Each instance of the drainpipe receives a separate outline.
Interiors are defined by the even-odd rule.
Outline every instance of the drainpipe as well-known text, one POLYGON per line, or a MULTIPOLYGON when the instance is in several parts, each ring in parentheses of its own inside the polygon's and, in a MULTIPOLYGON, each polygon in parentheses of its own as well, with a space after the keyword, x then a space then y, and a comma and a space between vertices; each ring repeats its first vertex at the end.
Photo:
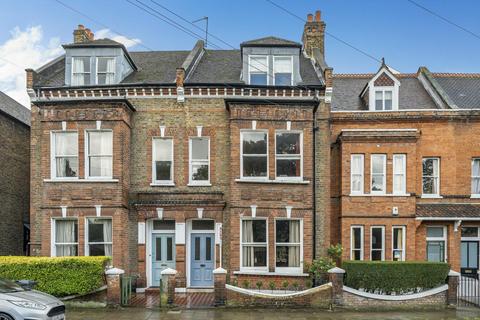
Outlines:
MULTIPOLYGON (((316 257, 316 202, 316 160, 317 162, 316 153, 316 133, 319 129, 319 128, 316 124, 315 112, 314 111, 313 128, 313 140, 312 138, 313 144, 313 159, 312 163, 313 171, 312 169, 313 175, 313 220, 312 218, 313 224, 313 230, 312 235, 313 233, 312 250, 313 250, 312 255, 313 259, 317 258, 316 257)), ((318 111, 318 107, 317 105, 317 109, 318 111)))

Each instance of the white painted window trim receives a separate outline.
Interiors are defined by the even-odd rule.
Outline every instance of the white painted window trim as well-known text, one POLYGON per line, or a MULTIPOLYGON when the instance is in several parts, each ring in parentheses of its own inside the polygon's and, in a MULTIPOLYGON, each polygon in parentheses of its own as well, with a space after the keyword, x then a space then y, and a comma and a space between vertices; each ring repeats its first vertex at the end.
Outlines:
POLYGON ((380 87, 373 87, 374 95, 374 101, 373 110, 375 111, 395 111, 399 108, 395 109, 394 108, 394 98, 395 92, 394 87, 389 87, 382 86, 380 87), (386 97, 386 92, 391 92, 392 96, 392 109, 390 110, 386 110, 386 105, 385 107, 386 100, 385 95, 386 97), (382 100, 381 98, 382 104, 382 108, 381 110, 377 110, 376 107, 376 94, 379 92, 383 93, 382 94, 382 100))
POLYGON ((424 198, 441 198, 440 194, 441 194, 440 190, 441 184, 440 185, 441 169, 441 164, 440 157, 423 157, 422 160, 422 169, 421 167, 422 173, 422 193, 421 197, 424 198), (437 176, 433 175, 434 176, 425 176, 423 173, 423 165, 424 161, 429 159, 432 159, 437 160, 438 163, 437 168, 438 166, 438 171, 437 176), (424 188, 423 187, 423 178, 427 177, 432 177, 437 179, 433 181, 436 181, 437 193, 427 194, 428 193, 423 193, 424 188))
POLYGON ((248 83, 251 84, 251 74, 262 74, 264 73, 257 70, 255 71, 250 70, 252 69, 251 59, 254 58, 266 58, 266 69, 267 67, 266 76, 267 83, 264 85, 269 85, 271 84, 271 80, 269 80, 270 76, 269 72, 270 68, 269 63, 269 55, 249 55, 248 58, 248 83))
MULTIPOLYGON (((373 195, 382 195, 386 194, 386 187, 387 189, 386 182, 386 165, 387 159, 386 154, 371 154, 370 159, 370 193, 373 195), (383 159, 383 183, 383 191, 374 191, 373 188, 373 160, 375 157, 379 157, 379 158, 383 159)), ((378 173, 375 175, 379 175, 378 173)))
POLYGON ((70 84, 73 86, 80 86, 82 85, 74 84, 73 85, 74 79, 74 74, 84 74, 82 75, 88 74, 89 76, 89 82, 86 84, 82 84, 86 86, 91 85, 91 80, 92 62, 91 57, 87 56, 72 56, 71 59, 71 69, 70 80, 71 78, 70 84), (78 72, 74 72, 74 62, 76 58, 88 58, 89 60, 89 66, 90 72, 84 72, 80 73, 78 72))
MULTIPOLYGON (((100 57, 96 57, 95 72, 95 84, 98 84, 98 77, 99 73, 98 68, 99 62, 98 64, 99 59, 103 58, 106 59, 113 59, 114 61, 114 65, 116 68, 116 58, 112 56, 98 56, 100 57)), ((105 72, 100 72, 103 74, 111 74, 113 73, 105 72)), ((116 74, 116 70, 114 70, 113 74, 115 79, 116 74)), ((108 84, 110 83, 103 84, 105 85, 110 85, 115 83, 108 84)))
POLYGON ((384 261, 385 259, 385 226, 375 225, 370 227, 370 260, 373 261, 375 261, 371 258, 373 257, 373 252, 376 251, 381 251, 381 260, 379 261, 384 261), (380 249, 373 249, 373 229, 381 229, 381 234, 382 248, 380 249))
POLYGON ((51 254, 52 258, 57 256, 56 250, 56 246, 57 244, 55 240, 56 238, 56 221, 59 220, 65 220, 76 221, 77 223, 77 240, 76 242, 68 243, 58 243, 61 245, 76 245, 77 247, 77 256, 79 256, 79 237, 80 237, 78 225, 79 223, 78 218, 74 217, 65 217, 67 218, 59 217, 53 217, 55 218, 51 218, 51 225, 50 223, 51 229, 51 254))
POLYGON ((173 186, 174 184, 174 148, 173 137, 152 137, 152 142, 151 140, 152 146, 152 184, 150 185, 157 186, 173 186), (170 172, 171 178, 170 180, 157 180, 156 177, 156 172, 155 159, 156 149, 154 141, 157 139, 162 140, 168 140, 170 141, 171 149, 171 168, 170 172))
POLYGON ((467 227, 476 228, 477 230, 477 237, 469 237, 461 236, 461 240, 472 241, 480 241, 480 227, 478 227, 470 225, 466 225, 461 227, 467 227))
POLYGON ((360 195, 364 194, 364 154, 351 154, 350 165, 350 189, 351 195, 360 195), (359 157, 361 161, 360 172, 361 173, 356 173, 354 174, 352 170, 352 164, 354 160, 355 157, 359 157), (360 190, 358 191, 353 190, 353 176, 355 175, 360 175, 360 190))
POLYGON ((275 68, 276 64, 276 59, 281 58, 288 58, 290 61, 290 68, 291 80, 290 84, 292 87, 294 79, 293 78, 294 73, 293 70, 294 69, 293 62, 293 56, 284 56, 286 55, 280 56, 275 56, 274 54, 273 59, 273 84, 276 85, 276 72, 275 68))
POLYGON ((267 217, 244 217, 240 219, 240 271, 242 272, 249 271, 253 271, 268 272, 269 268, 269 230, 268 232, 269 227, 268 222, 269 222, 267 217), (265 220, 266 228, 266 243, 254 243, 256 242, 248 243, 244 243, 242 237, 243 220, 265 220), (245 245, 247 246, 266 247, 266 267, 243 267, 243 246, 245 245))
POLYGON ((428 259, 428 242, 431 241, 443 241, 444 243, 444 262, 448 262, 448 257, 447 253, 448 249, 447 244, 447 230, 448 232, 447 226, 437 225, 427 225, 426 228, 426 235, 427 233, 426 240, 426 255, 427 253, 426 259, 428 259), (428 228, 443 228, 443 236, 441 237, 428 237, 428 228))
POLYGON ((362 225, 351 225, 350 230, 350 260, 355 260, 354 257, 354 251, 356 251, 360 250, 360 260, 364 260, 364 226, 362 225), (354 229, 358 229, 356 228, 360 229, 360 236, 361 244, 360 248, 354 248, 354 229))
POLYGON ((101 130, 94 129, 85 130, 85 137, 84 150, 85 160, 84 158, 85 164, 85 179, 94 180, 113 180, 113 154, 114 138, 112 129, 99 129, 101 130), (112 132, 112 149, 111 154, 102 154, 101 157, 110 157, 111 163, 111 169, 112 171, 110 176, 91 176, 89 171, 90 167, 90 158, 89 143, 90 145, 89 134, 91 132, 112 132))
POLYGON ((85 256, 90 256, 90 250, 89 245, 92 244, 104 244, 102 245, 108 244, 112 246, 112 257, 113 255, 113 219, 112 217, 104 216, 96 217, 98 216, 88 216, 84 218, 85 228, 85 233, 84 243, 85 241, 84 247, 85 251, 85 256), (91 219, 111 220, 112 224, 111 223, 112 229, 112 242, 89 242, 89 225, 88 220, 91 219))
MULTIPOLYGON (((378 112, 390 112, 399 110, 399 92, 400 82, 386 67, 382 67, 378 72, 368 83, 369 105, 369 111, 378 112), (392 110, 375 110, 375 91, 384 91, 392 90, 392 110), (374 83, 378 77, 385 72, 394 82, 394 86, 374 86, 374 83)), ((384 92, 383 95, 384 98, 384 92)), ((384 107, 384 101, 383 104, 384 107)))
POLYGON ((392 247, 391 245, 392 251, 392 261, 393 261, 395 251, 401 251, 401 260, 399 261, 405 261, 406 253, 406 226, 403 226, 396 225, 392 226, 392 237, 391 235, 392 243, 392 247), (402 249, 394 249, 394 230, 397 229, 402 229, 402 245, 403 245, 402 249))
POLYGON ((407 165, 406 154, 395 154, 394 153, 392 163, 393 161, 392 184, 392 193, 395 195, 402 195, 406 194, 406 177, 407 165), (404 172, 398 173, 396 172, 397 170, 395 163, 396 163, 394 159, 398 157, 401 158, 403 163, 404 172), (395 190, 395 177, 397 176, 401 176, 404 188, 401 190, 395 190))
POLYGON ((274 246, 275 254, 274 252, 275 268, 275 273, 290 274, 299 274, 303 273, 303 268, 304 264, 303 257, 303 219, 299 218, 274 218, 274 246), (280 220, 289 221, 299 221, 300 235, 300 243, 277 243, 276 238, 276 222, 280 220), (300 267, 276 267, 276 252, 277 246, 300 246, 300 267))
POLYGON ((240 132, 240 178, 241 180, 250 181, 268 181, 269 179, 269 135, 268 130, 264 129, 258 129, 254 130, 250 129, 241 129, 240 132), (262 132, 266 134, 266 153, 264 154, 251 154, 246 156, 265 156, 267 160, 266 169, 266 176, 264 177, 244 177, 243 174, 243 134, 247 132, 262 132))
MULTIPOLYGON (((274 143, 275 151, 275 181, 303 181, 303 131, 299 130, 275 130, 275 139, 274 143), (281 155, 277 154, 277 133, 290 133, 299 134, 300 154, 296 155, 291 154, 285 155, 281 155), (277 160, 281 159, 290 160, 300 160, 300 176, 296 177, 277 177, 277 160)), ((267 137, 267 145, 268 143, 268 135, 267 137)), ((268 158, 268 152, 267 155, 268 158)), ((268 172, 268 166, 267 169, 268 172)))
POLYGON ((61 130, 51 130, 50 133, 50 172, 51 180, 60 181, 75 181, 79 179, 79 168, 77 168, 77 177, 56 177, 56 144, 55 135, 65 133, 77 133, 77 151, 76 155, 71 155, 72 156, 76 156, 77 160, 77 164, 79 165, 79 160, 78 137, 78 131, 74 130, 69 130, 65 131, 61 130))
POLYGON ((480 175, 476 176, 473 175, 474 169, 474 165, 475 161, 478 161, 480 167, 480 158, 478 157, 473 157, 471 163, 471 198, 480 198, 480 193, 473 193, 473 183, 474 179, 480 179, 480 175))
MULTIPOLYGON (((211 186, 210 180, 211 178, 210 173, 211 175, 210 156, 210 137, 203 136, 201 137, 190 137, 189 140, 189 181, 188 185, 191 186, 211 186), (208 150, 208 159, 206 160, 195 160, 191 157, 193 157, 192 146, 192 141, 194 140, 198 140, 200 139, 207 139, 208 143, 207 146, 208 150), (203 165, 207 164, 208 166, 208 180, 206 180, 196 181, 192 179, 193 169, 193 165, 195 165, 196 164, 203 164, 203 165)), ((173 150, 172 153, 173 155, 173 150)))

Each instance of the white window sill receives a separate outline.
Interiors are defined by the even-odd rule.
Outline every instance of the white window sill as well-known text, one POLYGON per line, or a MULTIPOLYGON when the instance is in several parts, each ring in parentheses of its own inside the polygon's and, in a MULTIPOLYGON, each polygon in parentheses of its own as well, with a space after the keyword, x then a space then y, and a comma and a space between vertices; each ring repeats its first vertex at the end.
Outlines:
POLYGON ((119 182, 119 179, 96 179, 92 178, 90 179, 44 179, 44 182, 59 183, 107 183, 114 183, 119 182))
POLYGON ((277 272, 273 272, 258 270, 259 271, 251 270, 242 270, 238 271, 234 271, 233 273, 237 275, 254 275, 275 276, 281 276, 302 277, 306 277, 310 275, 308 273, 296 272, 287 272, 281 271, 277 272))
POLYGON ((351 197, 408 197, 412 195, 408 193, 404 194, 358 194, 352 193, 348 195, 351 197))
POLYGON ((433 195, 423 194, 422 193, 421 198, 428 199, 439 199, 443 198, 443 196, 437 195, 433 195))
POLYGON ((472 199, 480 199, 480 194, 473 194, 469 197, 472 199))
POLYGON ((208 182, 204 183, 188 183, 187 186, 192 187, 199 187, 212 186, 212 184, 208 182))
POLYGON ((273 184, 309 184, 310 182, 311 181, 303 180, 289 180, 285 179, 267 180, 269 179, 259 180, 242 178, 238 179, 239 178, 235 179, 236 182, 245 183, 254 183, 273 184))
POLYGON ((155 187, 171 187, 175 186, 175 183, 171 182, 167 183, 151 183, 150 186, 155 187))

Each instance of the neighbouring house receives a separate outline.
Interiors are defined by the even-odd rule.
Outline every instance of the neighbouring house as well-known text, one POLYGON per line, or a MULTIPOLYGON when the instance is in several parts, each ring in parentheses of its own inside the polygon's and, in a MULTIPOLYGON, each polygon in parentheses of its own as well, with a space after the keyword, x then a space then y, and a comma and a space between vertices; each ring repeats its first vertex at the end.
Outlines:
POLYGON ((129 51, 121 44, 109 39, 95 39, 91 31, 80 25, 74 32, 74 43, 64 45, 66 53, 37 70, 27 70, 27 88, 32 100, 31 213, 31 254, 49 256, 82 255, 111 255, 114 265, 139 276, 137 286, 143 288, 158 286, 162 269, 176 268, 178 285, 183 288, 213 286, 212 270, 220 266, 228 270, 230 280, 304 283, 306 263, 325 254, 329 244, 341 243, 345 249, 343 259, 448 261, 456 271, 471 272, 478 270, 480 211, 475 199, 480 197, 480 143, 476 142, 480 116, 480 75, 433 73, 423 66, 414 74, 403 74, 384 64, 373 74, 335 74, 325 61, 324 34, 326 29, 319 12, 307 16, 301 43, 270 36, 241 43, 239 50, 211 50, 200 40, 190 51, 129 51))
POLYGON ((29 215, 30 151, 30 111, 25 107, 4 93, 0 91, 0 136, 2 136, 2 140, 0 144, 0 223, 0 255, 24 255, 28 253, 29 219, 29 215))

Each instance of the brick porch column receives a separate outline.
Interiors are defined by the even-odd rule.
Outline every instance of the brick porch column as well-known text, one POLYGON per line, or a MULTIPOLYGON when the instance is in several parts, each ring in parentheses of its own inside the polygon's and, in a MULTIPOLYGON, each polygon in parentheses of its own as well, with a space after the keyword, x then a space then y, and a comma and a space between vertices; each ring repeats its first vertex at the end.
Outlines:
POLYGON ((226 299, 226 283, 227 271, 222 268, 218 268, 213 271, 214 279, 214 286, 215 302, 215 306, 221 306, 225 305, 226 299))
POLYGON ((162 282, 167 285, 166 286, 167 298, 167 303, 171 305, 171 304, 175 303, 174 302, 176 283, 176 277, 177 271, 173 269, 169 268, 167 268, 161 272, 162 282))
POLYGON ((446 300, 447 305, 456 305, 457 301, 457 292, 459 281, 460 275, 461 274, 455 271, 451 270, 450 271, 447 278, 448 287, 447 296, 447 302, 446 300))
POLYGON ((105 272, 107 281, 107 304, 111 306, 117 306, 121 304, 121 282, 120 278, 123 273, 124 275, 124 270, 116 268, 110 268, 105 272))
POLYGON ((331 268, 333 269, 328 270, 329 280, 332 284, 332 304, 337 305, 342 305, 343 303, 343 282, 344 278, 345 270, 342 269, 337 267, 331 268))

